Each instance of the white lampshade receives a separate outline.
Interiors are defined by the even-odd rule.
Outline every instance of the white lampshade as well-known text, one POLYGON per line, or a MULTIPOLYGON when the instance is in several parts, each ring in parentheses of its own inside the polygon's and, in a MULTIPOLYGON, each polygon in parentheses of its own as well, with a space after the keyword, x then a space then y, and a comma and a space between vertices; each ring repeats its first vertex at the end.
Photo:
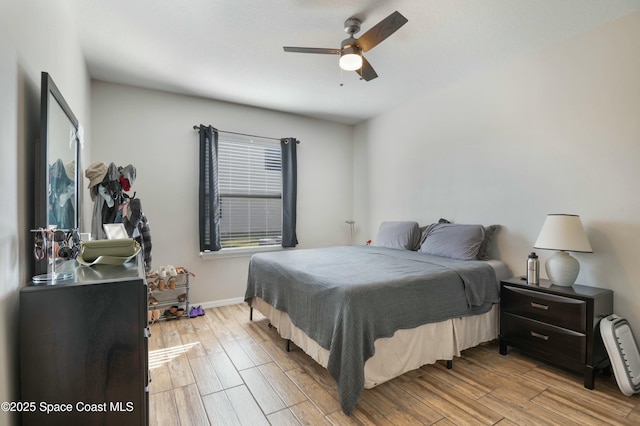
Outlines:
POLYGON ((592 249, 588 240, 580 219, 579 215, 559 214, 549 214, 544 223, 534 247, 538 249, 558 250, 576 252, 592 253, 592 249))
POLYGON ((572 286, 578 275, 580 267, 578 261, 566 252, 569 251, 576 252, 591 253, 592 249, 578 215, 560 214, 549 214, 544 223, 537 240, 533 247, 537 249, 555 250, 557 251, 551 258, 546 261, 545 266, 547 274, 553 284, 563 286, 572 286))

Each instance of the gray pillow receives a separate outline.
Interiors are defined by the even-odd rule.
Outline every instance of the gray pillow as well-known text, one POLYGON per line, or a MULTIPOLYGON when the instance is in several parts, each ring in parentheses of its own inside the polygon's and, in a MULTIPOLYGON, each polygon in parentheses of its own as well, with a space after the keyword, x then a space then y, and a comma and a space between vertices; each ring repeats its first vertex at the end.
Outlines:
POLYGON ((492 225, 484 227, 485 235, 484 239, 479 249, 477 257, 478 260, 489 260, 489 250, 490 244, 496 231, 500 228, 500 225, 492 225))
MULTIPOLYGON (((426 238, 426 237, 430 231, 437 223, 433 223, 427 226, 421 227, 420 226, 421 238, 417 248, 419 248, 422 244, 426 238)), ((451 223, 448 219, 440 218, 438 222, 439 223, 451 223)))
POLYGON ((484 239, 485 235, 484 227, 481 225, 466 225, 445 223, 432 225, 427 231, 426 238, 420 247, 419 252, 444 257, 462 260, 476 260, 479 249, 484 239))
POLYGON ((377 236, 372 245, 377 246, 398 249, 415 250, 418 248, 420 241, 420 232, 418 223, 409 221, 400 221, 392 222, 384 222, 380 224, 377 236))

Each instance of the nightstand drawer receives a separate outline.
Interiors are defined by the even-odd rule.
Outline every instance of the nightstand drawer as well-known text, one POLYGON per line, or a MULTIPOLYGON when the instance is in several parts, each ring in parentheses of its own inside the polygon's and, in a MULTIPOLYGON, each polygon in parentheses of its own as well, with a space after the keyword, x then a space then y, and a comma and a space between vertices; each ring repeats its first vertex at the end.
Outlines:
POLYGON ((504 312, 506 312, 544 322, 552 325, 569 329, 580 332, 587 332, 587 303, 583 300, 571 298, 508 286, 504 286, 501 295, 501 306, 504 312))
POLYGON ((501 318, 501 334, 506 339, 514 346, 524 348, 529 351, 541 355, 552 355, 554 358, 560 356, 578 362, 585 362, 586 356, 586 335, 573 331, 507 313, 503 313, 503 318, 501 318))

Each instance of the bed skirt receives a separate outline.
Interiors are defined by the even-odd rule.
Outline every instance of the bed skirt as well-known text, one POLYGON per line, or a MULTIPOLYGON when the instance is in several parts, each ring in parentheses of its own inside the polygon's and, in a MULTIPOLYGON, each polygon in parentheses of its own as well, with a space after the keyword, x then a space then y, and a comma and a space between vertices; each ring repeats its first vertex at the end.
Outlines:
MULTIPOLYGON (((375 355, 366 361, 364 370, 365 388, 369 389, 424 365, 434 363, 439 360, 451 360, 456 356, 460 357, 461 351, 498 338, 499 324, 499 307, 496 303, 486 314, 451 319, 440 322, 427 324, 411 329, 399 329, 392 337, 376 339, 375 344, 375 355)), ((282 338, 290 340, 326 369, 330 352, 323 348, 292 323, 287 313, 276 309, 260 298, 256 297, 251 300, 250 306, 264 315, 277 330, 282 338)))

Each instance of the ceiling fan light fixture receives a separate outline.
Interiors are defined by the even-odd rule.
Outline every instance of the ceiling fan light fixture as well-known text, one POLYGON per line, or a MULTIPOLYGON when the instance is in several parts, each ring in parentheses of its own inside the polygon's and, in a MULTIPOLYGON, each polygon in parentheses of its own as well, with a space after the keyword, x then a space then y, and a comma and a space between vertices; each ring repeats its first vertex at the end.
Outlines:
POLYGON ((344 48, 343 48, 340 54, 339 65, 343 70, 350 71, 354 71, 360 69, 362 66, 363 61, 362 56, 358 48, 354 46, 349 46, 344 48))
POLYGON ((360 76, 362 80, 369 81, 379 77, 366 58, 363 57, 362 52, 367 52, 385 40, 409 21, 399 12, 395 11, 379 22, 357 39, 353 36, 360 31, 361 25, 361 20, 353 16, 345 21, 345 32, 350 36, 341 42, 341 49, 308 47, 293 47, 287 46, 283 47, 285 52, 339 55, 339 65, 342 70, 351 71, 356 71, 360 76))

